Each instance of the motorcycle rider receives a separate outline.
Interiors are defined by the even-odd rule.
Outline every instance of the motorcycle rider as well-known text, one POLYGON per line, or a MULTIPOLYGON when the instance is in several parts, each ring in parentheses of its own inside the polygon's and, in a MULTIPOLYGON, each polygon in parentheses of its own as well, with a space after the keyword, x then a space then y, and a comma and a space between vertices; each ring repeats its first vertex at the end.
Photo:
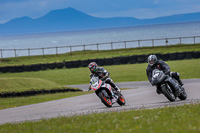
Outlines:
MULTIPOLYGON (((163 70, 164 73, 174 78, 178 81, 181 86, 183 86, 184 85, 180 78, 180 76, 178 72, 170 72, 170 68, 169 65, 164 62, 165 61, 157 60, 157 59, 156 55, 150 55, 148 58, 148 65, 146 71, 149 82, 152 84, 153 87, 154 85, 152 82, 152 71, 155 69, 163 70)), ((160 85, 156 85, 156 89, 157 87, 156 92, 159 94, 161 94, 160 89, 160 85)), ((177 88, 176 93, 178 95, 179 95, 179 91, 177 88)))
MULTIPOLYGON (((121 92, 119 88, 115 85, 113 81, 109 76, 109 72, 106 71, 108 70, 106 70, 102 67, 98 67, 97 63, 95 62, 91 62, 88 66, 88 67, 91 73, 90 76, 91 79, 93 76, 98 76, 99 78, 100 79, 111 85, 119 94, 121 92)), ((90 86, 89 89, 90 90, 91 90, 90 86)))

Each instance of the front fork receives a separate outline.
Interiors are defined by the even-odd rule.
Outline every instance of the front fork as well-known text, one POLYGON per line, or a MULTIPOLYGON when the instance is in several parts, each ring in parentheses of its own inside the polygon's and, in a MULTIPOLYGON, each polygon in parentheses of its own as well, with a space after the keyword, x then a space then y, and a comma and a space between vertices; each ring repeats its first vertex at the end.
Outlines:
POLYGON ((179 88, 179 84, 176 82, 170 77, 165 81, 169 82, 170 85, 173 86, 174 91, 176 91, 181 90, 179 88))
MULTIPOLYGON (((113 99, 114 96, 115 98, 115 95, 111 89, 105 88, 107 89, 102 89, 101 92, 105 94, 104 95, 106 98, 113 99)), ((100 97, 98 95, 100 90, 96 91, 95 92, 98 97, 100 97)))

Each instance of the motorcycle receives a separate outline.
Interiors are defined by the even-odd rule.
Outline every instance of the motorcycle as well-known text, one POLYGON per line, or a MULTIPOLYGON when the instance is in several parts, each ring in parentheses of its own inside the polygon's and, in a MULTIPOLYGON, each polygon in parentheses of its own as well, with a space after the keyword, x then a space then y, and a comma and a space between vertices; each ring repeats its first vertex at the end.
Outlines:
POLYGON ((170 77, 170 76, 165 74, 162 70, 155 69, 154 71, 153 69, 152 76, 152 82, 154 85, 158 85, 162 86, 160 88, 161 93, 164 94, 167 99, 172 102, 176 100, 177 96, 180 100, 185 100, 187 97, 187 95, 184 88, 183 88, 175 78, 170 77), (179 91, 176 91, 177 90, 179 91))
POLYGON ((112 105, 116 102, 121 106, 125 105, 125 100, 124 96, 120 93, 119 93, 108 84, 103 81, 97 77, 93 76, 90 81, 90 85, 91 89, 95 91, 96 94, 100 99, 104 105, 108 107, 112 107, 112 105))

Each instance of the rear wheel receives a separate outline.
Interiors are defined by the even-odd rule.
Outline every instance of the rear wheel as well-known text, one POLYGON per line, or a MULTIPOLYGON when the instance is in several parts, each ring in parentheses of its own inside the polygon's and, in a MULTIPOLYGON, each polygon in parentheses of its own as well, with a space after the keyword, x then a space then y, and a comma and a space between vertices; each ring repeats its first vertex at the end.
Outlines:
POLYGON ((168 100, 172 102, 175 101, 176 98, 173 93, 170 87, 170 86, 163 85, 161 88, 162 93, 163 93, 168 100))
POLYGON ((117 103, 121 106, 125 105, 126 101, 125 103, 125 99, 123 95, 121 93, 118 98, 117 103))
POLYGON ((110 107, 112 107, 112 103, 111 99, 106 95, 108 95, 106 91, 100 91, 98 94, 99 97, 105 106, 110 107))

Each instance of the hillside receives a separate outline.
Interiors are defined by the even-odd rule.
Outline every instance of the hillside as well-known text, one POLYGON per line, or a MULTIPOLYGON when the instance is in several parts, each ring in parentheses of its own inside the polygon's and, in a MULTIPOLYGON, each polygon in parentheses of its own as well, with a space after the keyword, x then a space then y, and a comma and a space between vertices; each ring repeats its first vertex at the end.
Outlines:
POLYGON ((144 25, 161 24, 174 23, 189 22, 200 21, 200 13, 181 14, 150 19, 139 19, 131 17, 126 17, 104 18, 99 18, 91 16, 72 8, 65 8, 67 9, 63 9, 51 11, 47 14, 39 18, 33 19, 29 17, 23 17, 14 19, 9 21, 9 22, 2 24, 0 24, 0 36, 3 35, 29 34, 34 33, 58 32, 64 31, 83 30, 100 29, 105 28, 122 27, 135 26, 144 25))

